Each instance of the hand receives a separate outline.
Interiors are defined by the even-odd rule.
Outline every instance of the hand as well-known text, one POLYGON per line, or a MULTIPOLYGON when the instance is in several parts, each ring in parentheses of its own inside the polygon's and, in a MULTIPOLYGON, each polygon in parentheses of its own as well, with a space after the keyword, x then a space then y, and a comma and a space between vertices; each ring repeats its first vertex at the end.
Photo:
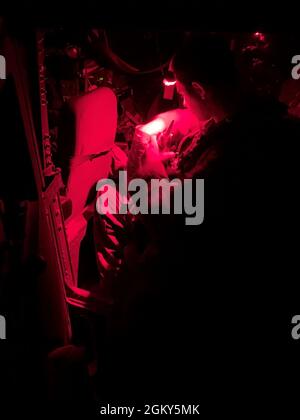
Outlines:
POLYGON ((177 153, 175 152, 170 151, 168 152, 162 152, 160 155, 162 161, 164 162, 169 160, 172 161, 177 157, 177 153))

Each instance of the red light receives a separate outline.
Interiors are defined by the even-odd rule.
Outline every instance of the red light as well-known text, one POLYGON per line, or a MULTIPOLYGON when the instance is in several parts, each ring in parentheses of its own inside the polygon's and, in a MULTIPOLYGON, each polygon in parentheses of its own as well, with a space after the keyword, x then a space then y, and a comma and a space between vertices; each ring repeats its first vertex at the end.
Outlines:
POLYGON ((161 132, 165 129, 165 123, 163 119, 159 118, 145 125, 141 128, 141 131, 151 136, 157 134, 161 132))
POLYGON ((255 32, 254 35, 255 39, 256 37, 260 42, 264 42, 265 40, 265 35, 263 33, 259 32, 255 32))
POLYGON ((174 86, 176 83, 176 81, 172 81, 165 79, 164 78, 163 82, 165 86, 174 86))
POLYGON ((66 50, 66 52, 69 57, 69 58, 74 59, 78 58, 79 56, 79 49, 75 46, 67 46, 65 52, 66 50))

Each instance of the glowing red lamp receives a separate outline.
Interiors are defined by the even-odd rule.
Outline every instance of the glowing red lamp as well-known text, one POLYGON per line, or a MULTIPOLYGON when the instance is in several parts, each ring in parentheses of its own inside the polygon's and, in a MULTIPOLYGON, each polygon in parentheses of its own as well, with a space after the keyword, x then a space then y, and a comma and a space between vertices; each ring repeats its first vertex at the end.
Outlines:
POLYGON ((260 42, 264 42, 265 40, 265 35, 263 33, 259 32, 255 32, 254 35, 254 37, 260 41, 260 42))
POLYGON ((164 93, 163 98, 168 100, 172 100, 174 96, 174 92, 176 83, 176 81, 172 72, 168 71, 163 81, 164 89, 164 93))
POLYGON ((163 82, 165 86, 174 86, 176 83, 176 81, 170 81, 166 79, 164 79, 163 82))

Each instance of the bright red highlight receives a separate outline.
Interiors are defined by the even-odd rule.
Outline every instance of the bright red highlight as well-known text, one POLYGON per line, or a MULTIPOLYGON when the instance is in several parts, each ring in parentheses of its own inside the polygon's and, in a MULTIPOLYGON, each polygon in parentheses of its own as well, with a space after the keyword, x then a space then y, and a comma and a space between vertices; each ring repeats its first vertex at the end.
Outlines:
POLYGON ((170 81, 166 79, 164 79, 163 82, 165 86, 174 86, 176 83, 176 81, 170 81))
POLYGON ((255 32, 254 35, 259 41, 264 42, 265 40, 265 35, 263 33, 259 32, 255 32))
POLYGON ((141 128, 141 131, 151 136, 157 134, 161 132, 166 128, 164 120, 160 118, 158 118, 145 125, 141 128))

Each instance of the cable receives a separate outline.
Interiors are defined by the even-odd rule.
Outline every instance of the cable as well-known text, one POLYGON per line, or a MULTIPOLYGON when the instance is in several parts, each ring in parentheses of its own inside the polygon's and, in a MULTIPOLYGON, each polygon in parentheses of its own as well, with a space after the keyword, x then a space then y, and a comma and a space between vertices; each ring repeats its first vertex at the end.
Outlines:
POLYGON ((141 75, 150 74, 162 71, 166 67, 167 67, 171 59, 171 56, 167 61, 161 65, 157 67, 147 70, 142 70, 138 69, 125 61, 114 53, 111 48, 108 41, 106 31, 101 29, 101 33, 96 29, 92 29, 88 36, 89 42, 98 42, 100 51, 108 61, 116 66, 120 70, 128 74, 137 75, 141 75))

